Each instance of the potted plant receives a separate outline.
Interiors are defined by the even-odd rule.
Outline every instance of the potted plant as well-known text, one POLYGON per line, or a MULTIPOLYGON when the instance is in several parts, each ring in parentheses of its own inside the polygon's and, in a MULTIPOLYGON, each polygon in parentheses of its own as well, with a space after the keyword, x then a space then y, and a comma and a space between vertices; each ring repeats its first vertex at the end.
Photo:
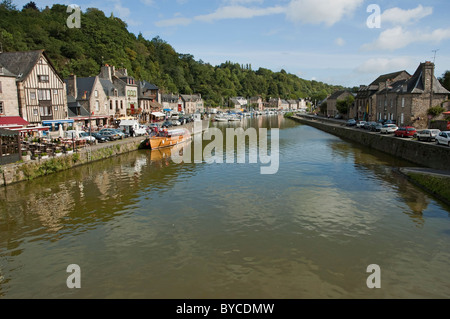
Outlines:
POLYGON ((44 153, 41 153, 41 159, 48 159, 49 158, 47 153, 46 152, 42 152, 44 153))
POLYGON ((38 160, 39 158, 39 154, 33 154, 32 159, 34 160, 38 160))
POLYGON ((55 152, 55 156, 58 157, 62 156, 62 151, 59 149, 58 148, 55 152))
POLYGON ((25 161, 29 161, 31 159, 29 153, 27 151, 23 151, 22 154, 22 160, 25 161))
POLYGON ((67 154, 72 154, 73 152, 73 148, 72 147, 68 147, 66 150, 67 154))

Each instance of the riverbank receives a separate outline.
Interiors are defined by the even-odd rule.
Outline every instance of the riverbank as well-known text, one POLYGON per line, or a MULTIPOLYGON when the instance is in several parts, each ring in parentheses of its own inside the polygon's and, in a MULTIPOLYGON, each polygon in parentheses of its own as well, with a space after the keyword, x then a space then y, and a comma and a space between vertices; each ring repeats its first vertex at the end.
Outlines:
POLYGON ((397 172, 401 174, 409 180, 409 181, 425 191, 431 194, 441 201, 445 203, 450 206, 450 172, 437 171, 432 169, 410 168, 400 168, 397 172))
MULTIPOLYGON (((61 154, 61 156, 45 159, 33 160, 0 166, 0 187, 31 180, 44 176, 76 167, 82 165, 135 151, 139 149, 140 144, 145 140, 145 136, 140 137, 130 138, 121 140, 84 147, 71 154, 61 154)), ((201 131, 195 127, 194 122, 179 127, 188 129, 193 134, 197 134, 202 132, 209 127, 209 121, 202 121, 201 131)))
POLYGON ((390 135, 382 135, 379 133, 370 132, 360 129, 346 127, 345 124, 339 121, 316 117, 306 116, 297 116, 289 117, 302 124, 308 125, 337 136, 348 141, 355 142, 362 145, 391 155, 421 166, 438 170, 449 171, 450 169, 449 161, 450 155, 450 147, 438 146, 434 144, 418 142, 407 138, 397 138, 390 135))

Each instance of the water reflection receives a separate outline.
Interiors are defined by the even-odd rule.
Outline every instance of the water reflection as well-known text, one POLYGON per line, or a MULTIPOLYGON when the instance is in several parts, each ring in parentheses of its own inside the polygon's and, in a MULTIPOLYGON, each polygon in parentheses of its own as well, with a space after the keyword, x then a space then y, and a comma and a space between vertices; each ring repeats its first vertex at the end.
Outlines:
MULTIPOLYGON (((141 151, 128 154, 0 190, 0 297, 83 298, 264 298, 421 297, 450 296, 449 277, 446 271, 449 252, 449 210, 393 172, 392 168, 411 164, 342 141, 336 137, 280 117, 246 119, 244 127, 280 127, 280 171, 274 176, 259 175, 259 164, 236 164, 174 163, 170 160, 171 150, 141 151), (384 291, 367 292, 365 268, 373 262, 389 268, 383 276, 384 291), (85 285, 81 291, 68 291, 65 287, 65 268, 70 262, 82 265, 85 285), (410 289, 412 279, 421 291, 410 289), (439 280, 426 270, 442 274, 439 280)), ((222 130, 237 125, 216 123, 222 130)))

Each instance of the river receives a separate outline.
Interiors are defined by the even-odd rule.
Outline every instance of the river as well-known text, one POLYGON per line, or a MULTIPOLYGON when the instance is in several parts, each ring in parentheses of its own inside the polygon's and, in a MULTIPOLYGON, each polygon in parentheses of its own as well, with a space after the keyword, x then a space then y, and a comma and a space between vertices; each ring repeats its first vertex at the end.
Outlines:
MULTIPOLYGON (((51 298, 224 299, 248 298, 257 299, 362 298, 450 298, 450 209, 393 172, 392 168, 412 166, 411 164, 343 140, 308 126, 301 125, 280 116, 245 119, 244 128, 279 128, 279 168, 277 174, 261 175, 261 164, 173 163, 165 152, 138 151, 52 175, 0 189, 0 298, 51 298), (81 289, 69 289, 66 282, 69 275, 67 266, 77 264, 81 272, 81 289), (381 289, 369 289, 367 266, 379 265, 381 289)), ((223 130, 233 124, 213 123, 223 130)))

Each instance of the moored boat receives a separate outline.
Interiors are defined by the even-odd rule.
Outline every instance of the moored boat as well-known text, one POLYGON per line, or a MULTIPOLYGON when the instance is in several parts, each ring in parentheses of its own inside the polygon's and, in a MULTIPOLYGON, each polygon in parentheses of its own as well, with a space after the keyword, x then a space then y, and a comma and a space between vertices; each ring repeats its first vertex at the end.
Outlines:
POLYGON ((143 149, 151 149, 151 150, 164 148, 174 146, 185 142, 191 140, 191 135, 188 130, 183 128, 184 129, 176 129, 160 131, 157 135, 148 138, 142 142, 140 148, 143 149))

